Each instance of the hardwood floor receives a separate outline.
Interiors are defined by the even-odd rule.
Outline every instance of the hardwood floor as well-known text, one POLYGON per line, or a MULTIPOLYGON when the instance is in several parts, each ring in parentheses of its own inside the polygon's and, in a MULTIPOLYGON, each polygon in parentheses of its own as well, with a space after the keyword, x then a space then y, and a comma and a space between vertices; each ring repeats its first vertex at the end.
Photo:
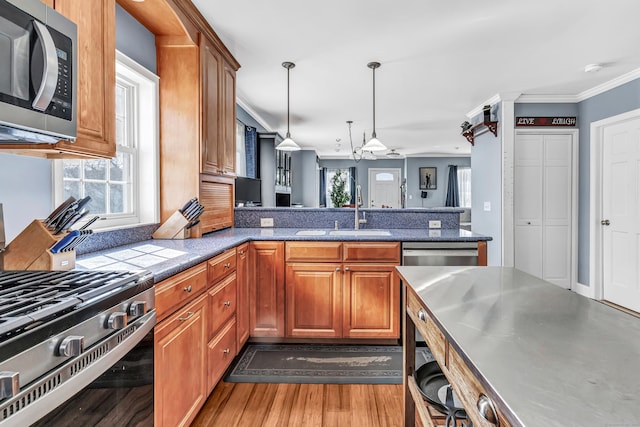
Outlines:
POLYGON ((365 384, 361 385, 313 384, 274 384, 226 383, 221 381, 217 386, 192 424, 192 427, 215 426, 231 427, 238 426, 264 426, 273 427, 280 426, 328 427, 337 426, 384 427, 402 426, 403 418, 402 395, 402 385, 377 385, 365 384))

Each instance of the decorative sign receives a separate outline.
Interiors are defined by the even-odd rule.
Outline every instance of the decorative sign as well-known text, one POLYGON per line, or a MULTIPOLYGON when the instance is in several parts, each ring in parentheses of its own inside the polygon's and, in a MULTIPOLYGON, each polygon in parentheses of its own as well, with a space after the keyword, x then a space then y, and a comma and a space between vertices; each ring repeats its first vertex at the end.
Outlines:
POLYGON ((521 127, 525 126, 534 127, 565 126, 570 127, 576 127, 577 117, 516 117, 516 121, 515 125, 521 127))

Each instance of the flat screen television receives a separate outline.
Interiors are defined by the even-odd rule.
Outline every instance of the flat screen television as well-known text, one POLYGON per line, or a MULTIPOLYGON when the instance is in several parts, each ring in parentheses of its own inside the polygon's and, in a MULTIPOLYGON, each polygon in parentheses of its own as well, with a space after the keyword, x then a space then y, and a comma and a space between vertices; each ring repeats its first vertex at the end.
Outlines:
POLYGON ((252 178, 241 177, 237 177, 235 181, 235 204, 244 203, 246 207, 248 205, 261 205, 261 180, 252 178))

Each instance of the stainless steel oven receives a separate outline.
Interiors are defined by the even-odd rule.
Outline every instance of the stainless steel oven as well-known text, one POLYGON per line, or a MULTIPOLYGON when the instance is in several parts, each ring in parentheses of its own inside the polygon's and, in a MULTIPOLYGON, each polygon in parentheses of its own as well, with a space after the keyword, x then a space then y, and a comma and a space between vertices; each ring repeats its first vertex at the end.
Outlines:
POLYGON ((77 25, 38 0, 0 0, 0 142, 11 143, 31 142, 42 143, 54 143, 61 139, 76 140, 76 115, 77 33, 77 25))
POLYGON ((155 317, 153 278, 149 272, 64 271, 43 272, 23 271, 0 271, 0 426, 100 426, 149 426, 153 424, 153 332, 155 317))

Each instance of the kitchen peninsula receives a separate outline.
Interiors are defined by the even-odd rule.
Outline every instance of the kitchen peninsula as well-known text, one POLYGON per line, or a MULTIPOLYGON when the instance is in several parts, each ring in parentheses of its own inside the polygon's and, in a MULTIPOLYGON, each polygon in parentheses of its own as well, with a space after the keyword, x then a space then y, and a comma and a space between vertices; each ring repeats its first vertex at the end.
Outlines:
POLYGON ((500 426, 548 427, 627 426, 640 425, 640 319, 539 279, 513 268, 499 267, 398 267, 406 297, 403 305, 405 309, 405 425, 414 425, 415 403, 423 405, 411 375, 415 367, 413 355, 415 328, 424 336, 438 363, 462 402, 475 426, 494 426, 481 417, 477 407, 482 406, 486 415, 494 411, 500 426))

